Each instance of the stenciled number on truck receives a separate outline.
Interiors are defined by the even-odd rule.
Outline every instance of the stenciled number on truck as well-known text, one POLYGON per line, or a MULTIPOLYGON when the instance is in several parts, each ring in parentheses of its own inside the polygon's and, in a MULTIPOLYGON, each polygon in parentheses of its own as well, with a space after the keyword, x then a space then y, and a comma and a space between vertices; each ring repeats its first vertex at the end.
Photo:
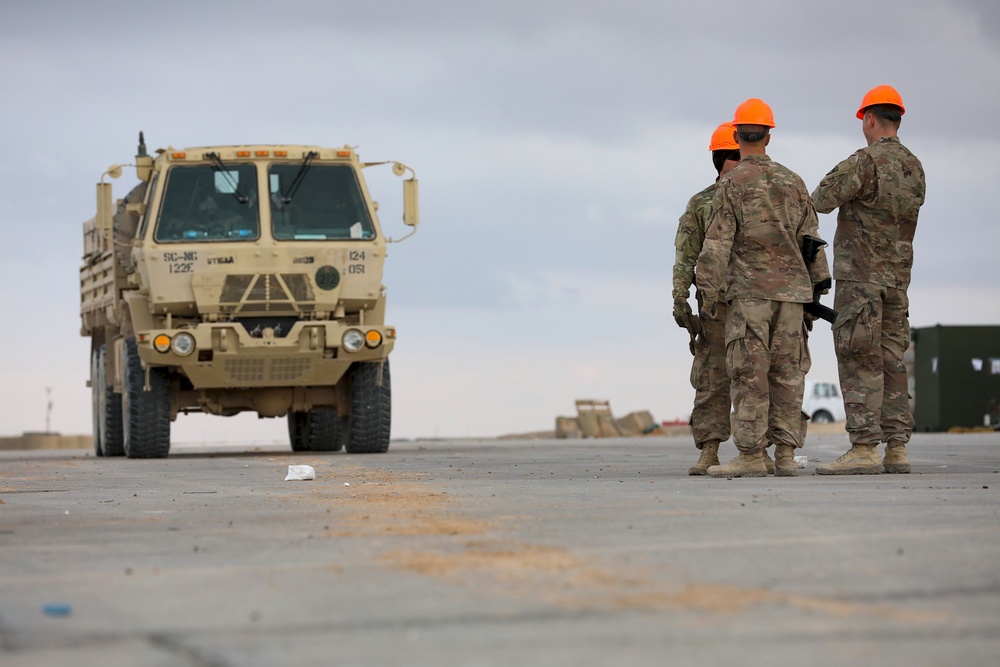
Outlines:
POLYGON ((197 251, 184 251, 182 252, 165 252, 163 256, 164 261, 168 264, 168 272, 172 274, 179 273, 189 273, 193 271, 193 265, 197 258, 197 251))
MULTIPOLYGON (((349 253, 349 261, 353 262, 364 261, 365 259, 365 251, 351 250, 349 253)), ((348 274, 364 274, 365 270, 365 264, 350 264, 347 268, 348 274)))

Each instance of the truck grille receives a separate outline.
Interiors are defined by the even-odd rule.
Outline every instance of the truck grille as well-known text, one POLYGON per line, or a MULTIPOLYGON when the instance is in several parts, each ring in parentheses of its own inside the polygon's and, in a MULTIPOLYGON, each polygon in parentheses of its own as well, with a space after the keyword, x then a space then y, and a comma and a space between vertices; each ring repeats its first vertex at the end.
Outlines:
POLYGON ((239 357, 225 360, 225 369, 234 383, 275 382, 293 382, 300 379, 308 370, 311 363, 309 359, 286 359, 280 358, 268 359, 239 357))
POLYGON ((305 274, 231 274, 226 277, 219 297, 220 311, 226 313, 293 313, 313 310, 315 299, 311 286, 305 274))
POLYGON ((266 359, 236 358, 225 360, 225 368, 234 382, 262 382, 264 378, 266 359))

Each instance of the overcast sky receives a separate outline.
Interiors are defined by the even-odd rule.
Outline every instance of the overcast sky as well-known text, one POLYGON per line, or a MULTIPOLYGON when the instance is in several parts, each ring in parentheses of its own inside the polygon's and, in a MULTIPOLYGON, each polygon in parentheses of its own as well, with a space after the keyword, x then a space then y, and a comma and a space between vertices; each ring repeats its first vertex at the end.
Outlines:
MULTIPOLYGON (((900 138, 924 163, 929 188, 916 233, 910 324, 1000 324, 995 156, 1000 155, 1000 4, 995 1, 712 2, 475 1, 281 2, 69 3, 38 1, 0 4, 0 220, 6 241, 0 245, 0 369, 0 435, 45 428, 47 386, 53 394, 52 429, 66 433, 90 432, 89 340, 79 336, 78 270, 82 251, 81 222, 94 214, 94 184, 109 164, 131 161, 140 129, 151 148, 248 143, 296 143, 357 146, 363 160, 399 159, 415 169, 421 185, 421 227, 414 237, 391 248, 384 281, 389 295, 387 321, 400 331, 393 362, 394 437, 491 435, 553 428, 554 416, 573 413, 575 398, 608 398, 616 414, 649 409, 659 421, 687 417, 693 398, 686 338, 671 318, 670 284, 676 223, 689 197, 715 179, 707 146, 711 132, 747 97, 762 97, 777 118, 769 155, 801 175, 811 190, 831 167, 865 143, 855 112, 864 93, 877 83, 895 85, 907 106, 900 138)), ((284 420, 182 416, 174 425, 174 442, 276 440, 286 438, 284 420)), ((388 173, 368 177, 388 235, 402 235, 400 182, 388 173)), ((829 327, 820 321, 812 340, 813 379, 837 379, 829 327)), ((137 182, 129 169, 114 187, 119 198, 137 182)), ((836 215, 821 216, 821 235, 832 241, 836 215)))

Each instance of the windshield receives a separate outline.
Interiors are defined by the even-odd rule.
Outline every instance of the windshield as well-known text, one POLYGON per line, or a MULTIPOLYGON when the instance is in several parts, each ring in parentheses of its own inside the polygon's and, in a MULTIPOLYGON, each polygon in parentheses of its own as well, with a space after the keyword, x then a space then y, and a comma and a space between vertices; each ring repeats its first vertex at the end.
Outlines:
POLYGON ((269 172, 269 185, 274 238, 282 240, 353 239, 371 239, 375 237, 374 228, 352 167, 344 165, 314 165, 293 163, 271 165, 269 172))
POLYGON ((255 166, 250 164, 220 166, 171 166, 168 175, 154 239, 159 242, 176 242, 194 240, 223 240, 256 239, 259 235, 257 183, 255 166))

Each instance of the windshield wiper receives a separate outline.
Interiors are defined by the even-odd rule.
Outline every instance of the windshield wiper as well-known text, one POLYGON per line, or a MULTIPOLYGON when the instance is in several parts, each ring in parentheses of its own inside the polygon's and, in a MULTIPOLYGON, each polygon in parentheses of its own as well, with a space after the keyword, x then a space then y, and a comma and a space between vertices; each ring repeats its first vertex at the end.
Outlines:
POLYGON ((215 173, 222 173, 227 182, 232 189, 231 193, 240 204, 246 204, 249 200, 247 196, 243 195, 238 186, 238 180, 233 177, 231 172, 222 161, 217 153, 213 152, 204 155, 214 163, 210 166, 215 173))
POLYGON ((306 174, 310 168, 312 160, 318 157, 318 153, 314 151, 310 151, 305 157, 299 170, 289 187, 286 193, 282 195, 281 200, 282 204, 287 204, 291 202, 294 195, 301 184, 306 174))

